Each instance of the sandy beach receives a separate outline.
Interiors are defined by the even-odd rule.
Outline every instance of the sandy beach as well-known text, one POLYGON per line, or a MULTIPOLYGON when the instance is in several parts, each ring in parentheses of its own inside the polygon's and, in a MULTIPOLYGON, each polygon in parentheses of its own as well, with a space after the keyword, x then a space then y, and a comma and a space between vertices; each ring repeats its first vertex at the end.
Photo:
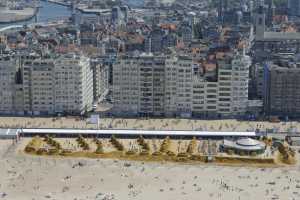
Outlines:
POLYGON ((98 126, 94 124, 89 124, 88 120, 72 117, 49 118, 35 117, 34 118, 28 117, 0 117, 0 127, 3 128, 80 128, 95 129, 99 128, 108 129, 131 129, 154 130, 188 130, 211 131, 254 131, 259 128, 261 131, 272 130, 275 132, 285 132, 289 131, 296 132, 300 130, 300 124, 298 121, 294 121, 275 123, 264 121, 242 121, 227 119, 229 120, 205 120, 183 119, 134 119, 112 118, 101 118, 98 126))
MULTIPOLYGON (((17 145, 13 145, 11 140, 0 140, 0 163, 1 167, 0 176, 0 199, 17 200, 63 199, 68 200, 94 199, 143 200, 181 200, 218 199, 222 200, 287 199, 300 199, 300 168, 299 164, 291 166, 263 168, 244 166, 235 167, 221 166, 214 164, 188 164, 130 161, 107 159, 69 158, 34 156, 29 155, 22 152, 27 139, 23 139, 17 145)), ((105 118, 100 120, 99 128, 124 128, 149 129, 153 128, 167 130, 183 129, 190 130, 213 130, 217 131, 246 130, 258 128, 277 128, 281 131, 285 131, 292 127, 300 128, 299 122, 280 123, 258 122, 242 122, 234 120, 217 120, 213 121, 177 119, 154 119, 146 120, 105 118)), ((6 128, 10 127, 59 128, 97 128, 97 125, 88 124, 86 120, 75 118, 34 118, 12 117, 0 117, 0 127, 6 128)), ((296 157, 299 161, 299 153, 296 157)))
POLYGON ((63 199, 67 200, 96 199, 143 200, 161 199, 166 200, 176 200, 211 199, 233 200, 246 199, 300 199, 300 169, 299 165, 273 168, 237 167, 230 167, 207 164, 189 165, 172 163, 140 162, 105 159, 60 158, 31 156, 19 152, 23 144, 22 140, 18 145, 12 145, 12 141, 8 140, 0 140, 0 161, 1 169, 0 174, 1 178, 0 183, 0 199, 17 200, 63 199))

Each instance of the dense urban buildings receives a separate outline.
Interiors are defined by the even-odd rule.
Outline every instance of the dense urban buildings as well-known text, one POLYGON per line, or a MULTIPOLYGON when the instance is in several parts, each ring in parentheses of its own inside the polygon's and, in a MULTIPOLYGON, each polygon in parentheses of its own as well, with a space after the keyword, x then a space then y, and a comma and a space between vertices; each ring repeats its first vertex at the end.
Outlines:
POLYGON ((95 1, 85 4, 73 3, 72 17, 62 22, 43 25, 32 25, 0 31, 0 77, 1 96, 0 113, 11 115, 35 115, 82 114, 97 110, 97 103, 109 105, 104 114, 119 116, 186 117, 205 118, 250 118, 267 117, 271 115, 297 117, 297 113, 286 110, 292 103, 297 111, 299 105, 286 99, 293 87, 293 94, 297 94, 297 81, 287 85, 277 80, 290 80, 299 60, 300 38, 297 8, 299 1, 292 0, 286 1, 258 0, 238 2, 228 0, 224 1, 200 2, 173 2, 159 5, 150 1, 145 2, 144 7, 135 7, 119 2, 100 4, 95 1), (274 78, 279 71, 283 71, 278 78, 274 78), (76 9, 85 13, 80 13, 76 9))
POLYGON ((248 100, 248 86, 249 68, 251 61, 249 57, 243 54, 237 53, 233 55, 227 55, 219 59, 216 65, 210 66, 195 63, 192 58, 183 55, 181 56, 174 55, 164 56, 155 56, 151 54, 143 54, 136 56, 119 58, 113 67, 113 91, 114 113, 128 116, 132 115, 149 116, 174 116, 189 117, 193 116, 202 117, 217 117, 242 116, 247 112, 248 100))

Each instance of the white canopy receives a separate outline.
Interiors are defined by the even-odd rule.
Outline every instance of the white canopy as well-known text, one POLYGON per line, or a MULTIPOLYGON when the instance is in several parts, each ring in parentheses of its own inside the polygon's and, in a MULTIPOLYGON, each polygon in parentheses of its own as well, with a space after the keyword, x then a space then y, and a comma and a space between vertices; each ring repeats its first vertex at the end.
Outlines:
POLYGON ((100 135, 113 135, 111 134, 120 135, 144 135, 165 136, 169 135, 170 136, 206 136, 219 137, 217 136, 226 137, 234 137, 232 136, 239 137, 253 137, 257 136, 255 132, 214 132, 204 131, 182 130, 145 130, 123 129, 100 129, 96 130, 90 129, 22 129, 22 133, 26 135, 27 134, 54 134, 65 135, 80 134, 85 135, 83 134, 100 135))

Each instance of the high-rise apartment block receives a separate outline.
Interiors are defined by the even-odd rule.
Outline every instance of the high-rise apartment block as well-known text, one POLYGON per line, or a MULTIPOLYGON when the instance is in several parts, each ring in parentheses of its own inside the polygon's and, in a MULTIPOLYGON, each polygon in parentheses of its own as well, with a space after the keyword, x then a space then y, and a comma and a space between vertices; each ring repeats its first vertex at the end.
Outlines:
POLYGON ((78 55, 72 53, 51 57, 42 57, 30 56, 15 58, 8 56, 0 61, 0 84, 1 97, 0 110, 1 113, 14 114, 46 115, 59 113, 78 114, 82 114, 87 111, 91 110, 93 101, 93 76, 92 69, 88 58, 82 55, 78 55), (23 64, 18 65, 18 61, 23 64))
POLYGON ((218 60, 217 65, 217 77, 213 79, 207 77, 199 74, 194 76, 193 89, 193 115, 198 116, 214 116, 212 117, 221 116, 225 117, 234 116, 242 116, 246 113, 248 104, 249 103, 248 96, 249 69, 251 62, 250 58, 248 56, 241 54, 236 54, 236 55, 228 57, 218 60))
POLYGON ((299 88, 300 82, 300 69, 299 64, 295 64, 282 66, 275 64, 271 63, 267 63, 264 69, 264 103, 265 113, 269 115, 273 115, 285 117, 285 116, 294 117, 300 117, 300 86, 299 88))
POLYGON ((166 116, 174 116, 189 117, 193 116, 202 117, 211 116, 215 117, 220 116, 241 116, 246 113, 248 104, 248 89, 250 58, 246 55, 238 53, 227 58, 221 59, 218 63, 214 80, 209 78, 204 73, 199 71, 200 66, 195 63, 191 57, 187 56, 154 56, 150 54, 145 54, 137 56, 132 56, 120 57, 113 67, 113 100, 114 108, 113 112, 117 115, 166 116))
POLYGON ((187 117, 191 116, 192 109, 193 87, 192 88, 193 82, 192 76, 193 72, 193 63, 192 59, 187 56, 175 56, 167 59, 165 69, 166 67, 165 76, 165 115, 170 116, 179 115, 187 117))
POLYGON ((153 57, 153 56, 144 54, 140 56, 134 56, 130 57, 125 56, 118 60, 115 64, 113 68, 113 89, 114 113, 118 114, 133 115, 163 115, 164 111, 164 81, 165 59, 164 57, 153 57))
POLYGON ((91 110, 93 101, 93 72, 91 67, 89 58, 82 55, 66 54, 62 56, 55 60, 55 75, 56 83, 55 81, 56 102, 56 112, 79 113, 81 114, 91 110))
POLYGON ((15 91, 14 87, 16 71, 16 64, 17 64, 15 60, 8 56, 2 56, 4 57, 0 57, 0 113, 6 114, 10 114, 10 111, 14 109, 14 91, 15 91))

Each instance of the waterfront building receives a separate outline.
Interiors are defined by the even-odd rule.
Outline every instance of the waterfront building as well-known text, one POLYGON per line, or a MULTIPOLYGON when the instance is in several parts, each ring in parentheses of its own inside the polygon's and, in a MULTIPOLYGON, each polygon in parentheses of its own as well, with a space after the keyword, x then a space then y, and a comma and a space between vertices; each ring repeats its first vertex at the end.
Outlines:
POLYGON ((24 112, 25 114, 42 115, 55 114, 55 71, 53 59, 27 59, 24 63, 22 68, 23 76, 23 86, 24 112))
POLYGON ((71 53, 60 55, 55 61, 55 97, 56 100, 55 105, 55 109, 56 113, 61 113, 82 114, 88 111, 92 110, 93 96, 93 71, 90 65, 90 59, 83 55, 71 53))
POLYGON ((138 104, 139 106, 139 97, 140 97, 138 85, 139 85, 139 67, 138 58, 127 58, 119 58, 116 62, 113 67, 113 85, 112 89, 113 95, 113 105, 114 103, 113 112, 117 115, 138 115, 139 109, 138 104))
POLYGON ((216 65, 208 66, 207 64, 204 68, 204 75, 203 71, 195 73, 193 84, 193 115, 200 117, 217 117, 244 116, 248 109, 249 102, 248 97, 249 69, 251 62, 250 58, 243 54, 237 53, 235 54, 218 60, 216 65))
POLYGON ((164 112, 164 74, 165 58, 154 56, 150 54, 143 54, 138 56, 125 56, 118 59, 113 67, 113 102, 114 106, 113 109, 115 114, 120 115, 129 115, 152 116, 161 116, 164 112))
POLYGON ((251 58, 243 53, 244 54, 235 54, 232 61, 232 80, 232 102, 231 100, 232 113, 236 116, 241 116, 245 113, 247 112, 248 98, 249 75, 249 70, 251 63, 251 58))
POLYGON ((113 111, 116 115, 122 114, 129 115, 155 116, 206 117, 217 117, 244 116, 247 111, 250 104, 248 97, 249 67, 251 63, 250 58, 243 54, 237 53, 232 56, 219 60, 215 68, 212 72, 197 65, 190 56, 175 55, 161 56, 154 56, 151 54, 144 54, 136 56, 129 56, 119 57, 113 68, 113 85, 112 89, 114 106, 113 111))
POLYGON ((57 113, 82 114, 92 109, 93 97, 93 72, 88 58, 82 55, 70 54, 63 54, 50 57, 29 56, 15 57, 11 55, 6 57, 1 57, 0 64, 0 85, 1 89, 0 102, 0 114, 37 115, 52 115, 57 113))
POLYGON ((11 114, 14 109, 14 95, 15 87, 14 89, 15 82, 16 76, 15 78, 16 72, 16 60, 12 58, 9 56, 1 56, 0 59, 0 114, 11 114))
POLYGON ((282 65, 271 63, 267 63, 264 69, 264 102, 265 114, 270 115, 296 117, 300 117, 300 87, 299 89, 300 81, 300 67, 299 63, 295 63, 291 64, 286 63, 282 65))
POLYGON ((166 62, 165 86, 165 115, 170 116, 174 116, 191 117, 192 113, 192 101, 193 93, 192 89, 193 81, 192 77, 193 71, 193 61, 190 57, 186 56, 173 56, 168 58, 166 62))

